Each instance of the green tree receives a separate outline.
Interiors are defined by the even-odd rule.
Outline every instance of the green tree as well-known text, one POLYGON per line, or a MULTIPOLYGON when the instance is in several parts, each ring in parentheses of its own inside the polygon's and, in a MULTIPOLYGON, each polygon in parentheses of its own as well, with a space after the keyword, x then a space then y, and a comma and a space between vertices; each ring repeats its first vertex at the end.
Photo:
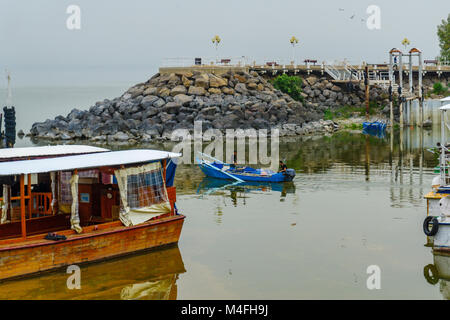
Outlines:
POLYGON ((448 88, 443 85, 443 84, 439 82, 435 82, 433 86, 433 93, 436 94, 441 95, 446 93, 448 89, 448 88))
POLYGON ((282 74, 284 75, 277 76, 273 81, 273 86, 277 89, 287 94, 293 98, 295 100, 304 102, 303 101, 303 96, 301 95, 302 89, 301 91, 302 82, 301 78, 300 78, 296 76, 289 76, 286 74, 282 74))
POLYGON ((450 61, 450 14, 449 14, 446 20, 442 20, 442 22, 438 27, 437 36, 438 34, 439 39, 439 43, 441 50, 441 60, 445 60, 450 61))

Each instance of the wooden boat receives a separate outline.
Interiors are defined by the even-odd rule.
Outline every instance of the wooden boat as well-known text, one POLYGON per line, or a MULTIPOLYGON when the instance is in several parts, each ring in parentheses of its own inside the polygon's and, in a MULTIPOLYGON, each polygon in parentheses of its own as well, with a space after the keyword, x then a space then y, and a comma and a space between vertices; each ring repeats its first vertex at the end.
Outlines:
POLYGON ((0 163, 0 182, 3 186, 0 231, 0 279, 16 277, 71 265, 101 260, 176 243, 178 242, 185 217, 177 212, 176 205, 176 192, 173 183, 176 167, 172 159, 181 156, 180 154, 154 150, 128 150, 124 151, 104 151, 93 153, 86 153, 68 156, 49 152, 31 160, 5 161, 0 163))
POLYGON ((201 157, 196 159, 199 166, 202 171, 206 176, 218 179, 234 180, 240 182, 270 182, 274 183, 285 182, 289 182, 293 180, 295 176, 295 170, 289 169, 284 173, 277 173, 269 169, 257 169, 249 167, 237 168, 233 168, 230 165, 203 153, 199 153, 201 157))

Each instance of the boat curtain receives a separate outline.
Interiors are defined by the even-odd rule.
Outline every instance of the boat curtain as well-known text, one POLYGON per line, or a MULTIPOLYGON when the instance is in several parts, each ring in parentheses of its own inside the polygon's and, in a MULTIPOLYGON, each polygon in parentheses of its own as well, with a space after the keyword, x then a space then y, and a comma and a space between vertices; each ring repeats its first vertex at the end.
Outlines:
POLYGON ((50 174, 51 182, 51 187, 52 199, 51 203, 52 213, 54 213, 54 210, 57 202, 56 195, 56 176, 55 172, 51 172, 50 174))
POLYGON ((9 198, 10 190, 10 186, 4 184, 3 187, 3 197, 2 212, 1 217, 0 224, 4 224, 7 223, 7 215, 9 207, 9 202, 10 204, 9 198))
POLYGON ((125 226, 131 226, 143 223, 154 217, 171 212, 171 208, 167 193, 166 185, 163 177, 162 168, 160 162, 155 162, 143 166, 121 169, 115 171, 115 175, 117 179, 120 193, 121 203, 122 204, 119 216, 120 219, 125 226))
POLYGON ((71 214, 71 219, 70 217, 71 225, 71 229, 78 233, 82 233, 82 229, 80 225, 79 211, 78 194, 78 189, 79 175, 77 174, 73 174, 70 180, 70 185, 72 197, 71 214))

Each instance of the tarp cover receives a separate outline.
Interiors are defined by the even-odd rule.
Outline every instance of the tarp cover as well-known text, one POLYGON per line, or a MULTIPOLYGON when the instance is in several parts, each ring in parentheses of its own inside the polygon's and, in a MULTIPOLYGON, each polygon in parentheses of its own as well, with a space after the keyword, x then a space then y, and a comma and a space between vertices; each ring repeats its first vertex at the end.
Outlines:
POLYGON ((171 208, 164 179, 160 162, 155 162, 142 166, 116 170, 115 175, 117 179, 119 188, 122 207, 119 215, 120 219, 125 226, 137 225, 145 222, 154 217, 170 212, 171 208))
POLYGON ((0 163, 0 176, 25 174, 42 173, 56 171, 65 171, 77 169, 83 169, 96 168, 104 166, 112 166, 134 164, 148 162, 165 159, 181 157, 181 154, 155 150, 141 149, 136 150, 130 150, 106 152, 53 158, 3 162, 0 163))

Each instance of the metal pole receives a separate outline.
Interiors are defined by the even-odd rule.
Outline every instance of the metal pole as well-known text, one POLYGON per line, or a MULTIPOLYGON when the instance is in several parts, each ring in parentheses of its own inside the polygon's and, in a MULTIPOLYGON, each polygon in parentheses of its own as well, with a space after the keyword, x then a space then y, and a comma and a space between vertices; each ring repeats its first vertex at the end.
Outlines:
POLYGON ((399 97, 399 103, 400 119, 400 128, 403 128, 404 124, 403 106, 405 104, 402 101, 402 97, 399 97))
POLYGON ((441 147, 441 159, 440 164, 441 182, 441 186, 445 186, 446 185, 445 172, 446 168, 445 153, 445 121, 446 111, 442 109, 441 114, 441 143, 440 141, 441 147))
POLYGON ((413 70, 412 57, 412 53, 410 53, 409 56, 409 92, 412 93, 413 93, 413 70))
POLYGON ((422 54, 420 51, 418 55, 419 59, 419 65, 418 76, 419 96, 419 102, 420 122, 420 126, 423 126, 424 117, 423 102, 423 93, 422 80, 423 74, 422 76, 423 68, 422 54))
POLYGON ((398 57, 399 57, 399 85, 401 89, 403 86, 403 55, 401 52, 398 57))
POLYGON ((400 184, 403 184, 403 148, 403 130, 401 127, 400 132, 400 142, 399 146, 400 152, 399 160, 400 166, 399 170, 400 174, 400 184))
POLYGON ((391 130, 393 130, 394 122, 393 102, 393 82, 391 79, 389 90, 389 96, 390 114, 390 122, 391 130))
POLYGON ((365 70, 365 90, 366 108, 366 118, 368 121, 369 117, 369 108, 370 92, 369 73, 369 68, 367 64, 366 63, 365 70))
POLYGON ((403 102, 402 100, 403 96, 402 92, 403 82, 403 55, 401 52, 399 55, 399 99, 400 120, 400 128, 403 128, 403 102))
POLYGON ((389 58, 389 79, 391 82, 392 84, 393 80, 393 53, 390 53, 389 58))

